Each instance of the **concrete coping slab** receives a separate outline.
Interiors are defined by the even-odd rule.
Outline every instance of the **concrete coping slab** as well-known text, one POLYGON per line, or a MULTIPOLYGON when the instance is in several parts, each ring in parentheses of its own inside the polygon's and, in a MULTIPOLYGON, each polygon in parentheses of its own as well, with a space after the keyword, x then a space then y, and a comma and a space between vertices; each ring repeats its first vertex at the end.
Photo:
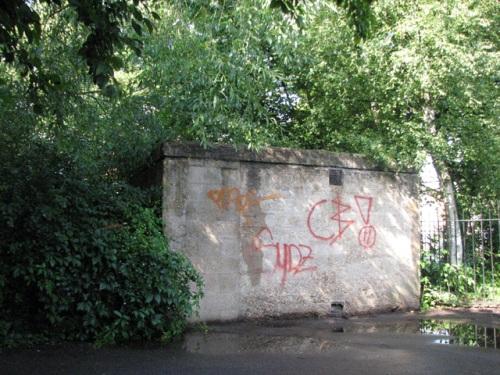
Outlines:
POLYGON ((161 148, 160 154, 155 155, 159 158, 176 158, 207 159, 240 162, 252 162, 276 164, 301 165, 309 166, 339 168, 372 171, 406 173, 415 174, 414 170, 408 169, 396 171, 397 170, 382 167, 368 160, 359 154, 337 153, 321 150, 290 149, 290 148, 269 147, 256 151, 246 149, 242 148, 238 149, 232 146, 223 144, 218 144, 206 147, 194 142, 164 143, 161 148))

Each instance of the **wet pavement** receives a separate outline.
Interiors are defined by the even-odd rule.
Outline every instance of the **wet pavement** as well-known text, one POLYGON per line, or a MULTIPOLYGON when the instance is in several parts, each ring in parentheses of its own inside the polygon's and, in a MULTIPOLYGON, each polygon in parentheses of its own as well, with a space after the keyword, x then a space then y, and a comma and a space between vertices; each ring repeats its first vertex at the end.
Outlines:
POLYGON ((96 349, 86 344, 66 344, 62 346, 46 346, 30 349, 3 351, 0 355, 0 374, 304 374, 500 374, 500 315, 489 313, 447 313, 438 314, 398 313, 367 317, 344 319, 322 318, 244 322, 210 325, 207 332, 193 329, 185 335, 184 339, 167 345, 154 344, 96 349))

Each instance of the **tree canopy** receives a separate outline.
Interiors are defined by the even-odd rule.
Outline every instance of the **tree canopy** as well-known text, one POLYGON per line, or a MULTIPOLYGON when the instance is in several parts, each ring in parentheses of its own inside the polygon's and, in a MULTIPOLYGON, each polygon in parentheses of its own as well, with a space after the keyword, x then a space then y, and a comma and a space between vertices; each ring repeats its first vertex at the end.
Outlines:
POLYGON ((2 62, 0 69, 2 111, 9 120, 21 107, 39 133, 99 164, 112 163, 109 168, 127 173, 142 162, 155 143, 161 140, 194 140, 203 143, 222 142, 253 148, 268 145, 316 148, 360 153, 387 165, 418 168, 427 155, 431 155, 438 166, 449 174, 461 199, 469 205, 474 200, 493 202, 498 198, 498 103, 498 4, 493 0, 402 1, 396 0, 364 1, 242 1, 174 0, 168 3, 149 4, 143 1, 43 1, 28 3, 18 0, 2 4, 0 22, 2 62), (47 89, 35 95, 31 89, 39 84, 47 89), (110 96, 101 96, 99 87, 110 96))
POLYGON ((157 12, 149 11, 147 0, 106 0, 102 1, 82 0, 41 0, 35 1, 13 0, 0 3, 0 54, 5 62, 20 64, 24 74, 30 77, 32 85, 46 90, 52 85, 57 85, 60 79, 55 75, 49 73, 43 64, 38 51, 28 47, 41 39, 50 27, 51 21, 54 17, 64 18, 66 32, 80 33, 78 54, 84 59, 94 83, 103 89, 113 78, 113 71, 122 67, 122 60, 114 53, 126 46, 140 54, 142 45, 140 37, 145 29, 152 31, 153 23, 149 16, 158 18, 157 12), (135 35, 130 35, 129 29, 135 30, 135 35))

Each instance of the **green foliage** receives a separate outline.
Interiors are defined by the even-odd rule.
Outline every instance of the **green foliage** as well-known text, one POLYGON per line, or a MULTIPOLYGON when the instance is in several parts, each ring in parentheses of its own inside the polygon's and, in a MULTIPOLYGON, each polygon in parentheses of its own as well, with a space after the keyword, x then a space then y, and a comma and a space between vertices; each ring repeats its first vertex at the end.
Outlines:
POLYGON ((148 0, 105 0, 101 1, 85 0, 40 0, 36 1, 16 0, 0 2, 0 56, 5 62, 15 64, 30 81, 30 87, 35 95, 37 90, 47 91, 56 90, 62 78, 53 74, 40 57, 38 43, 47 31, 45 27, 54 19, 64 19, 67 26, 73 24, 77 27, 67 27, 65 32, 80 34, 80 40, 78 54, 86 62, 92 81, 101 88, 105 94, 114 91, 114 86, 109 84, 114 78, 114 71, 122 67, 123 62, 116 52, 126 46, 140 55, 142 44, 141 36, 144 30, 152 31, 154 26, 152 20, 159 16, 148 7, 148 0))
POLYGON ((455 344, 473 347, 487 347, 496 348, 496 342, 495 332, 489 328, 472 323, 466 323, 450 321, 430 320, 424 320, 420 322, 420 332, 422 333, 449 337, 449 342, 455 344))
MULTIPOLYGON (((372 0, 337 0, 328 2, 335 3, 346 10, 350 24, 355 28, 357 39, 365 38, 368 36, 370 25, 373 20, 371 9, 372 0)), ((283 12, 290 15, 296 19, 299 25, 302 25, 302 19, 304 12, 304 7, 302 7, 308 3, 313 3, 313 1, 303 0, 270 0, 270 6, 274 8, 278 8, 283 12)))
POLYGON ((440 305, 446 305, 457 306, 465 303, 467 298, 474 290, 473 270, 468 267, 461 267, 444 263, 440 263, 422 262, 421 267, 421 308, 425 310, 440 305))
POLYGON ((441 305, 450 306, 464 306, 475 300, 479 300, 488 297, 496 298, 500 290, 500 269, 499 264, 493 271, 496 285, 490 284, 492 270, 488 268, 488 262, 478 258, 475 268, 479 269, 483 261, 486 268, 484 275, 485 280, 479 280, 480 277, 476 274, 477 281, 474 276, 475 272, 473 265, 451 265, 448 261, 448 252, 443 249, 440 250, 427 250, 422 252, 420 264, 421 276, 421 308, 425 310, 434 307, 441 305))
POLYGON ((201 295, 202 280, 185 257, 168 249, 152 196, 121 182, 94 174, 95 170, 57 149, 50 141, 30 139, 28 143, 9 156, 14 147, 2 144, 0 195, 0 256, 2 260, 0 267, 0 327, 6 344, 16 342, 16 335, 26 334, 28 340, 38 337, 54 337, 59 339, 95 341, 100 344, 145 339, 169 339, 181 333, 188 317, 194 313, 201 295))
POLYGON ((373 17, 371 9, 371 6, 374 0, 336 0, 336 3, 345 8, 349 16, 349 20, 355 28, 357 35, 361 38, 367 38, 369 34, 370 25, 373 21, 373 17))
MULTIPOLYGON (((293 106, 298 97, 293 85, 295 81, 294 72, 296 66, 303 67, 302 63, 307 57, 305 37, 309 32, 305 24, 288 15, 293 10, 300 19, 307 17, 308 12, 315 12, 316 2, 264 2, 252 0, 234 1, 189 1, 179 0, 163 7, 160 13, 161 21, 155 33, 145 41, 144 53, 142 60, 130 59, 137 73, 130 82, 134 92, 140 94, 166 134, 167 139, 195 140, 205 145, 218 142, 257 148, 266 145, 292 145, 293 140, 284 136, 295 115, 293 106)), ((337 14, 336 20, 344 26, 347 33, 344 45, 352 44, 356 33, 349 27, 348 12, 328 1, 328 12, 337 14)), ((342 2, 342 6, 349 6, 353 12, 362 2, 342 2)))
POLYGON ((499 5, 497 1, 412 1, 386 0, 374 2, 372 6, 374 17, 370 36, 356 45, 352 43, 354 36, 347 19, 323 2, 305 8, 302 33, 296 35, 295 60, 282 68, 287 74, 288 92, 296 98, 290 109, 291 121, 282 124, 283 142, 294 146, 360 153, 389 166, 420 168, 426 155, 431 155, 436 165, 450 175, 460 202, 465 207, 472 207, 472 202, 497 202, 500 187, 497 156, 500 152, 500 138, 498 130, 498 82, 499 60, 498 51, 499 5))
MULTIPOLYGON (((28 53, 36 55, 42 66, 50 66, 49 88, 35 100, 25 99, 41 117, 40 122, 45 132, 65 128, 56 138, 68 148, 80 152, 82 142, 92 141, 83 149, 93 154, 92 160, 111 160, 122 174, 141 163, 154 143, 164 140, 195 140, 205 145, 219 142, 255 148, 265 145, 285 146, 360 153, 391 167, 418 169, 427 155, 431 155, 436 165, 450 175, 461 207, 482 206, 496 200, 500 190, 498 160, 500 140, 497 124, 498 114, 498 1, 403 1, 399 0, 313 1, 235 1, 178 0, 157 5, 158 28, 138 39, 145 46, 141 57, 125 48, 112 55, 121 62, 99 68, 100 73, 112 72, 121 89, 108 91, 113 98, 108 100, 95 93, 95 83, 86 76, 87 66, 78 59, 88 33, 74 22, 74 8, 63 9, 51 17, 51 4, 35 7, 44 26, 41 39, 23 45, 28 53), (352 28, 355 17, 364 20, 365 24, 352 28), (299 23, 288 14, 296 9, 300 17, 299 23), (367 34, 359 43, 352 43, 361 34, 367 34), (134 155, 132 164, 127 155, 134 155)), ((14 78, 22 90, 30 88, 18 70, 14 78)), ((122 27, 121 31, 134 33, 134 27, 122 27)))
POLYGON ((283 34, 284 29, 295 28, 294 24, 285 20, 282 14, 254 1, 229 1, 219 6, 196 3, 186 8, 181 0, 177 5, 165 7, 162 13, 162 23, 151 39, 145 44, 143 65, 136 82, 136 91, 142 94, 157 119, 166 130, 168 139, 196 140, 206 145, 215 142, 246 145, 252 147, 266 143, 278 129, 276 122, 268 108, 268 103, 276 101, 276 88, 280 81, 280 69, 271 61, 285 42, 279 39, 283 34))

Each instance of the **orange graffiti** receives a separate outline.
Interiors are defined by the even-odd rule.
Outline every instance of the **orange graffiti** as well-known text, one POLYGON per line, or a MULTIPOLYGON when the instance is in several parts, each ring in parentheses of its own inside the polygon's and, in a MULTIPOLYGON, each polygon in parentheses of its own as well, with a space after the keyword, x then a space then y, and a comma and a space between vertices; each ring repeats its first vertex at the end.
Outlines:
POLYGON ((212 200, 217 207, 223 210, 229 210, 233 204, 235 211, 245 218, 247 224, 251 221, 247 216, 248 211, 251 207, 260 206, 260 203, 267 200, 275 200, 281 198, 280 194, 275 193, 260 197, 258 196, 255 189, 251 189, 243 195, 238 188, 232 187, 224 187, 224 188, 209 190, 207 194, 208 198, 212 200))

